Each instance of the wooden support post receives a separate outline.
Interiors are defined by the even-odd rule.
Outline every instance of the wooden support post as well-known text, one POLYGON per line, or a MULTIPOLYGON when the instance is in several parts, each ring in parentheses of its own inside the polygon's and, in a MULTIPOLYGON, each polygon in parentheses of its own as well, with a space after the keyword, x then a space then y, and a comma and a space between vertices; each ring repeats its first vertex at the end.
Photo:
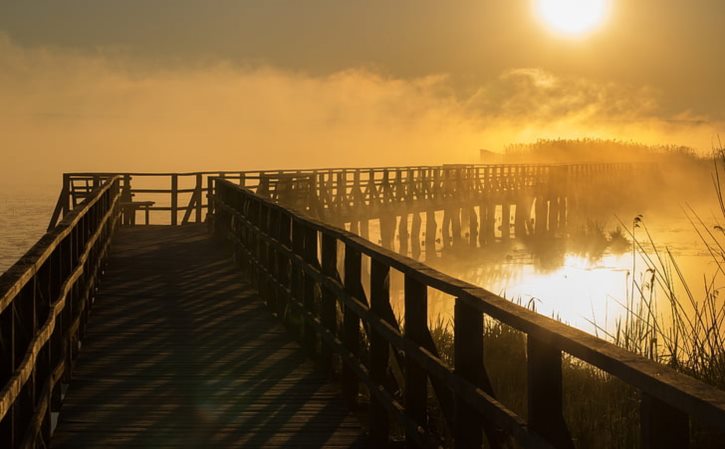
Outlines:
POLYGON ((493 242, 495 238, 495 218, 496 204, 492 200, 488 200, 481 206, 481 210, 486 212, 481 220, 481 229, 480 238, 485 245, 493 242))
MULTIPOLYGON (((276 246, 268 243, 266 246, 265 265, 269 273, 267 285, 268 294, 267 305, 272 313, 276 312, 278 307, 279 298, 281 294, 278 281, 279 279, 277 259, 278 250, 276 246)), ((279 214, 278 210, 269 208, 267 212, 268 216, 265 231, 269 237, 276 239, 278 234, 279 224, 279 214)))
POLYGON ((451 223, 452 241, 452 245, 457 248, 460 247, 462 239, 461 218, 462 208, 456 207, 451 215, 451 223))
POLYGON ((178 174, 172 174, 171 177, 171 225, 175 227, 178 223, 178 174))
POLYGON ((421 224, 422 220, 419 212, 413 212, 412 216, 411 231, 410 242, 411 240, 411 254, 412 258, 417 259, 419 258, 421 251, 421 224))
MULTIPOLYGON (((462 241, 467 243, 467 239, 470 238, 470 210, 467 206, 463 206, 460 210, 460 233, 462 241)), ((459 192, 459 197, 461 194, 459 192)))
POLYGON ((403 208, 398 225, 399 249, 399 253, 403 255, 407 255, 408 251, 409 242, 408 221, 408 215, 407 211, 404 206, 403 208))
POLYGON ((203 199, 203 193, 202 195, 203 187, 203 179, 201 174, 196 174, 196 185, 194 194, 196 198, 195 209, 195 223, 202 223, 203 199))
POLYGON ((525 198, 519 197, 516 203, 515 220, 515 224, 514 229, 516 238, 523 238, 526 234, 526 229, 530 210, 527 207, 527 203, 525 198))
POLYGON ((435 216, 435 212, 433 209, 429 209, 426 213, 425 246, 426 256, 426 260, 431 260, 435 258, 436 254, 436 243, 437 225, 435 216))
MULTIPOLYGON (((123 178, 124 182, 122 191, 121 200, 128 203, 132 202, 133 198, 131 183, 131 177, 129 174, 125 174, 123 178)), ((127 226, 135 224, 135 209, 130 207, 126 209, 123 219, 122 217, 122 223, 127 226)))
POLYGON ((548 229, 553 233, 558 232, 559 228, 559 198, 557 194, 554 194, 551 198, 549 202, 550 206, 549 213, 549 224, 548 229))
MULTIPOLYGON (((480 312, 473 310, 460 300, 456 299, 454 311, 454 351, 455 373, 476 385, 482 385, 481 377, 484 372, 483 357, 483 316, 480 312)), ((465 449, 480 448, 482 444, 482 426, 483 419, 476 411, 459 399, 456 403, 456 417, 454 435, 456 449, 465 449)))
MULTIPOLYGON (((12 305, 0 313, 0 340, 7 343, 0 346, 0 375, 2 379, 10 379, 16 367, 15 343, 14 338, 16 330, 13 309, 12 305)), ((0 447, 6 448, 15 448, 13 430, 14 430, 13 407, 0 422, 0 447)))
POLYGON ((469 216, 469 225, 468 223, 469 231, 469 244, 472 248, 476 248, 478 245, 478 236, 479 232, 478 227, 478 219, 475 208, 471 207, 468 214, 469 216))
POLYGON ((689 418, 687 414, 643 392, 640 407, 641 444, 642 449, 687 449, 690 443, 689 418))
POLYGON ((558 449, 575 449, 563 415, 561 351, 529 335, 527 341, 528 422, 531 429, 547 440, 558 449))
POLYGON ((71 182, 70 175, 64 173, 63 178, 63 184, 62 191, 63 189, 62 212, 62 217, 64 217, 72 210, 71 201, 72 201, 71 196, 71 182))
POLYGON ((380 234, 382 246, 388 249, 393 249, 395 228, 395 216, 385 213, 379 218, 380 224, 380 234))
MULTIPOLYGON (((361 289, 361 253, 350 245, 346 245, 344 259, 344 283, 345 291, 350 295, 362 301, 361 289)), ((360 347, 360 319, 348 305, 343 307, 343 343, 346 349, 355 357, 359 357, 360 347)), ((347 364, 343 364, 342 377, 342 389, 343 397, 351 408, 356 408, 357 404, 358 388, 358 380, 354 372, 347 364)))
MULTIPOLYGON (((405 308, 404 331, 405 336, 420 346, 424 345, 428 334, 427 319, 427 286, 406 274, 404 281, 404 298, 405 308)), ((425 429, 427 425, 427 377, 424 369, 412 357, 407 356, 405 360, 405 409, 408 416, 416 423, 419 428, 425 429)), ((415 440, 415 435, 410 435, 410 430, 407 430, 406 438, 408 447, 416 447, 415 440)))
POLYGON ((215 205, 214 190, 214 179, 211 175, 207 179, 207 215, 206 219, 208 232, 212 233, 215 228, 214 225, 214 209, 215 205))
POLYGON ((479 205, 479 229, 478 234, 479 246, 483 248, 487 242, 487 237, 488 211, 486 202, 481 202, 479 205))
MULTIPOLYGON (((279 282, 283 290, 279 296, 278 300, 277 311, 278 317, 284 322, 289 308, 287 303, 289 298, 286 295, 286 290, 292 290, 292 281, 291 264, 288 255, 280 251, 277 256, 277 266, 279 282)), ((292 221, 291 216, 287 213, 280 210, 280 214, 278 218, 278 232, 277 237, 279 242, 286 248, 291 249, 291 225, 292 221)))
POLYGON ((508 200, 504 199, 502 206, 501 231, 503 241, 504 240, 510 240, 511 236, 511 230, 510 221, 511 211, 510 204, 508 200))
POLYGON ((568 228, 568 204, 569 200, 567 196, 565 195, 560 197, 559 208, 559 229, 562 231, 566 231, 568 228))
MULTIPOLYGON (((385 318, 390 306, 390 270, 388 266, 375 259, 371 259, 371 311, 375 316, 385 318)), ((371 327, 370 342, 370 377, 378 388, 384 388, 386 380, 390 354, 388 341, 371 327)), ((369 416, 370 435, 369 446, 379 448, 387 447, 389 438, 389 420, 387 408, 371 393, 369 416)))
POLYGON ((447 208, 443 212, 443 216, 441 232, 442 236, 441 237, 443 249, 446 249, 450 247, 452 243, 451 240, 451 232, 450 234, 453 211, 447 208))
POLYGON ((536 196, 535 205, 535 234, 538 236, 542 236, 547 232, 548 216, 548 205, 546 201, 542 195, 536 196))
MULTIPOLYGON (((317 230, 310 226, 305 226, 305 236, 304 259, 307 265, 312 267, 319 268, 320 266, 318 259, 318 239, 317 230)), ((314 316, 318 316, 315 303, 315 281, 313 275, 304 272, 304 308, 314 316)), ((317 338, 314 325, 310 320, 304 317, 304 344, 309 353, 314 356, 316 352, 317 338)))
MULTIPOLYGON (((291 290, 294 301, 298 302, 300 305, 304 305, 304 271, 296 264, 291 262, 292 286, 291 290)), ((305 238, 303 224, 299 221, 293 218, 292 225, 292 248, 295 255, 304 258, 304 254, 305 238)), ((304 333, 305 321, 303 314, 298 317, 299 325, 297 331, 300 338, 304 333)))
POLYGON ((369 219, 367 218, 363 218, 360 222, 360 236, 368 240, 369 240, 369 219))
MULTIPOLYGON (((339 279, 339 274, 337 270, 337 240, 331 235, 324 233, 322 235, 322 272, 326 277, 334 279, 339 279)), ((322 290, 320 317, 321 322, 334 336, 337 332, 337 299, 333 292, 325 286, 322 290)), ((321 364, 324 370, 330 375, 334 374, 333 355, 333 350, 323 342, 321 349, 321 364)))

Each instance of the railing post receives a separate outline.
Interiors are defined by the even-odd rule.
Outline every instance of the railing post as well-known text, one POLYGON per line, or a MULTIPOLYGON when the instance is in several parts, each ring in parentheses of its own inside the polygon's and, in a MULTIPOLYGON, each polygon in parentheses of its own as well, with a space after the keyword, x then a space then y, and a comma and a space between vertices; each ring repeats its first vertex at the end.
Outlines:
MULTIPOLYGON (((318 238, 316 229, 306 224, 304 229, 305 239, 304 256, 305 264, 315 268, 319 268, 319 263, 317 253, 318 238)), ((315 282, 314 277, 306 272, 303 272, 304 278, 304 310, 310 313, 314 316, 317 316, 315 304, 315 282)), ((310 354, 315 354, 317 338, 314 325, 307 316, 304 316, 304 344, 310 354)))
MULTIPOLYGON (((14 307, 13 304, 0 313, 0 340, 9 344, 0 345, 0 377, 3 386, 11 378, 15 369, 15 359, 16 357, 14 347, 15 323, 13 313, 14 307)), ((0 446, 10 448, 14 447, 13 438, 13 431, 15 427, 13 420, 15 406, 14 405, 0 422, 0 446)))
MULTIPOLYGON (((335 237, 323 231, 322 236, 322 271, 325 277, 339 280, 339 274, 337 271, 337 241, 335 237)), ((323 287, 322 290, 320 317, 322 324, 335 336, 337 332, 337 301, 333 292, 328 287, 323 287)), ((323 368, 328 374, 332 375, 334 370, 333 361, 333 350, 323 341, 321 349, 321 364, 323 368)))
MULTIPOLYGON (((345 291, 351 296, 360 300, 361 284, 360 285, 361 273, 361 253, 350 245, 348 243, 345 247, 344 262, 344 283, 345 291)), ((356 358, 359 356, 360 348, 360 322, 359 318, 350 307, 346 304, 343 309, 343 342, 347 350, 356 358)), ((342 390, 343 396, 351 408, 355 408, 357 404, 358 386, 358 380, 353 370, 346 365, 348 364, 343 364, 342 377, 342 390)))
MULTIPOLYGON (((278 256, 279 249, 269 241, 266 250, 266 264, 269 275, 268 282, 268 293, 267 304, 271 312, 274 313, 278 310, 278 305, 281 292, 280 288, 278 256)), ((268 212, 266 231, 268 237, 277 240, 279 229, 279 211, 275 208, 269 208, 268 212)))
POLYGON ((210 175, 207 179, 207 215, 206 219, 208 232, 212 233, 214 226, 214 215, 215 201, 214 194, 215 196, 214 187, 214 177, 210 175))
MULTIPOLYGON (((461 299, 456 298, 454 309, 454 353, 455 373, 474 384, 479 386, 483 383, 481 378, 484 373, 483 354, 483 314, 468 307, 461 299)), ((480 448, 482 444, 482 430, 481 426, 483 419, 475 410, 457 398, 456 403, 456 419, 454 432, 455 444, 456 449, 480 448)))
MULTIPOLYGON (((285 321, 288 308, 289 297, 287 292, 291 290, 291 281, 292 277, 291 268, 291 263, 288 255, 283 252, 279 252, 277 261, 279 278, 282 289, 282 293, 279 298, 278 311, 278 315, 283 322, 285 321)), ((291 216, 280 208, 278 235, 279 242, 287 249, 291 249, 291 216)))
MULTIPOLYGON (((131 185, 131 177, 129 174, 125 174, 123 178, 124 180, 124 186, 122 192, 121 200, 128 203, 132 203, 133 195, 131 185)), ((124 224, 128 226, 135 224, 135 212, 132 207, 128 207, 125 213, 123 218, 124 224)))
POLYGON ((202 196, 203 184, 202 174, 196 174, 196 180, 195 195, 197 200, 195 210, 195 223, 202 223, 203 194, 202 196))
MULTIPOLYGON (((293 260, 291 264, 292 276, 292 286, 291 291, 293 297, 300 307, 304 305, 304 270, 293 260)), ((295 257, 304 258, 304 252, 305 238, 303 225, 298 219, 292 219, 292 247, 295 257)), ((303 313, 300 313, 299 318, 300 318, 299 327, 297 330, 299 337, 304 331, 306 320, 303 313)))
MULTIPOLYGON (((371 261, 371 277, 370 294, 371 310, 374 315, 381 318, 386 316, 385 312, 390 306, 390 268, 374 258, 371 261)), ((386 339, 371 327, 369 336, 370 344, 370 378, 377 388, 384 388, 387 374, 389 358, 389 344, 386 339)), ((387 410, 375 395, 371 393, 369 414, 370 442, 370 447, 387 447, 389 439, 389 420, 387 410)))
POLYGON ((653 397, 643 391, 640 408, 640 420, 642 449, 687 449, 690 443, 689 418, 687 414, 653 397))
MULTIPOLYGON (((211 224, 213 232, 216 238, 223 240, 226 240, 227 236, 226 233, 230 230, 227 221, 228 213, 221 206, 217 212, 215 203, 227 204, 224 187, 218 180, 213 180, 210 177, 210 189, 212 192, 210 199, 212 219, 211 224)), ((245 215, 246 211, 239 211, 245 215)))
MULTIPOLYGON (((404 299, 405 309, 404 332, 405 336, 420 346, 424 345, 428 333, 427 320, 427 286, 405 274, 404 285, 404 299)), ((427 377, 425 371, 410 355, 406 353, 405 366, 405 393, 404 397, 406 414, 418 425, 418 433, 422 433, 427 425, 427 377)), ((411 429, 406 429, 406 439, 408 447, 418 447, 416 443, 420 435, 410 435, 411 429)))
POLYGON ((171 225, 175 227, 178 223, 178 174, 172 174, 171 177, 171 225))
POLYGON ((531 429, 543 437, 559 449, 575 449, 563 415, 562 376, 562 364, 561 351, 530 335, 527 339, 527 375, 528 397, 528 422, 531 429))

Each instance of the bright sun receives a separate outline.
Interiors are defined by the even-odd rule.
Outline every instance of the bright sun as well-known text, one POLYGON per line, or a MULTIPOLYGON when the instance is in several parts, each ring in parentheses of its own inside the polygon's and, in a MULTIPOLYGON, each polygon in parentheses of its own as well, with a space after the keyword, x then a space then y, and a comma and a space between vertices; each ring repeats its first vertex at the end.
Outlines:
POLYGON ((610 4, 610 0, 535 0, 537 16, 550 27, 556 31, 568 35, 580 35, 592 31, 596 28, 605 20, 609 10, 610 4))

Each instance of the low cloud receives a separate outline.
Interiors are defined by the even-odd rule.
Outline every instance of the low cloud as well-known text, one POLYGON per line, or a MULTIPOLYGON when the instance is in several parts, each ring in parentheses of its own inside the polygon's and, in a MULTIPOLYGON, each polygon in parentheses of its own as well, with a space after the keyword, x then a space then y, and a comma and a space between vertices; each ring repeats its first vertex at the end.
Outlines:
POLYGON ((90 55, 60 49, 20 47, 0 36, 0 176, 12 183, 57 176, 64 171, 99 170, 178 170, 231 169, 476 162, 478 148, 500 149, 507 143, 559 137, 596 137, 689 145, 709 150, 710 140, 722 125, 685 112, 672 118, 658 115, 658 93, 646 87, 619 86, 560 76, 535 68, 511 69, 465 98, 453 93, 452 80, 443 75, 398 80, 367 69, 352 69, 325 76, 313 76, 265 67, 240 67, 222 64, 183 69, 152 69, 139 66, 128 55, 105 52, 90 55))

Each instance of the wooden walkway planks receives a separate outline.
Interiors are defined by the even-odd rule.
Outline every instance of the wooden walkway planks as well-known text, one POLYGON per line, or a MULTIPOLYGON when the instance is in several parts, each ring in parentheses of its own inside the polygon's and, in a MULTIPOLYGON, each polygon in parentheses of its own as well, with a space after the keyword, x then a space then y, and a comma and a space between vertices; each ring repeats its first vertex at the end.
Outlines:
POLYGON ((110 262, 94 307, 82 349, 51 446, 58 449, 129 447, 150 448, 363 447, 360 425, 344 405, 335 386, 327 382, 245 282, 223 251, 207 238, 204 226, 124 228, 117 234, 110 262))

